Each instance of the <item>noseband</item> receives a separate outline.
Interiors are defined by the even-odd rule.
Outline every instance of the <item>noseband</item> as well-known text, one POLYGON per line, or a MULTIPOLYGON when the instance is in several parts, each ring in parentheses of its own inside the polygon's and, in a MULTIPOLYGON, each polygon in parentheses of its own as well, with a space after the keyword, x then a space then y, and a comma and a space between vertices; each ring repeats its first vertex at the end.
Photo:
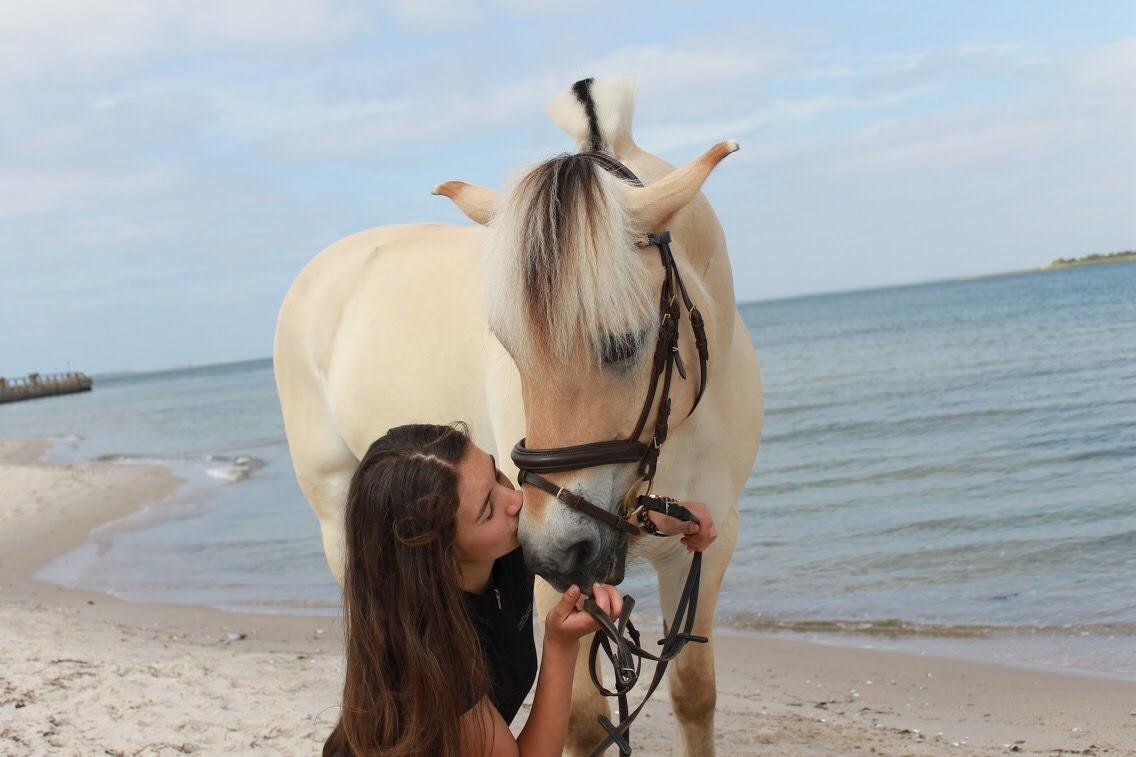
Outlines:
MULTIPOLYGON (((688 375, 679 350, 679 323, 683 315, 678 298, 689 315, 699 359, 699 386, 688 416, 696 409, 706 388, 708 347, 703 318, 689 296, 671 251, 669 231, 647 235, 638 246, 657 246, 664 272, 659 302, 659 327, 647 395, 633 433, 628 438, 555 448, 527 448, 522 438, 512 450, 511 457, 519 471, 518 482, 539 488, 566 505, 628 535, 638 535, 644 531, 626 520, 632 515, 645 516, 645 510, 661 512, 685 521, 696 521, 696 517, 672 499, 650 494, 661 448, 667 439, 671 406, 670 389, 674 370, 685 381, 688 375), (551 482, 541 474, 567 471, 606 465, 636 463, 641 482, 647 482, 647 494, 637 496, 635 511, 613 513, 551 482), (655 426, 649 441, 640 441, 657 393, 659 397, 655 426)), ((707 638, 691 634, 697 607, 702 553, 695 552, 674 616, 668 628, 664 620, 664 638, 658 641, 662 648, 656 656, 640 647, 640 635, 629 619, 635 599, 626 596, 620 617, 614 622, 588 597, 583 606, 601 626, 593 638, 589 660, 592 679, 602 695, 618 697, 620 723, 616 726, 605 715, 597 718, 609 736, 591 753, 597 756, 614 743, 623 755, 631 755, 629 728, 661 681, 668 664, 688 642, 706 643, 707 638), (628 711, 627 695, 638 680, 641 661, 645 658, 656 662, 655 672, 644 699, 632 713, 628 711), (603 686, 597 666, 597 655, 601 647, 612 666, 616 685, 610 690, 603 686)), ((644 185, 626 166, 604 153, 593 152, 580 154, 622 179, 640 188, 644 185)))

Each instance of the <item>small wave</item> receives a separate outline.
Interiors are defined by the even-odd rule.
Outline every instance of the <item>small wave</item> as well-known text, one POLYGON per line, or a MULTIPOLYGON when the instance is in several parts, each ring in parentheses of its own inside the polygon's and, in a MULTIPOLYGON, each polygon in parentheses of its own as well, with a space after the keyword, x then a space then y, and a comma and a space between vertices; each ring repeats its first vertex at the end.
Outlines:
POLYGON ((206 474, 215 479, 227 483, 234 483, 247 477, 248 473, 247 469, 235 464, 226 464, 211 467, 206 470, 206 474))
POLYGON ((204 466, 206 476, 225 484, 237 483, 247 478, 253 473, 266 465, 265 461, 257 457, 244 455, 234 456, 215 455, 211 454, 203 456, 177 456, 165 457, 114 453, 101 455, 95 458, 96 461, 128 465, 154 465, 166 467, 173 465, 195 464, 204 466))
POLYGON ((74 434, 69 435, 46 437, 50 440, 56 443, 63 444, 67 444, 73 446, 82 441, 82 437, 74 434))
POLYGON ((265 466, 264 462, 257 458, 249 456, 240 456, 233 458, 228 458, 220 456, 210 455, 205 458, 212 464, 206 470, 207 475, 224 483, 235 483, 245 479, 254 471, 265 466))
POLYGON ((1029 626, 962 624, 950 625, 921 623, 893 618, 869 620, 829 619, 787 619, 739 613, 721 618, 726 626, 743 630, 871 636, 894 638, 934 637, 941 638, 986 638, 1010 636, 1047 634, 1053 635, 1107 637, 1112 636, 1136 637, 1136 624, 1098 624, 1029 626))
POLYGON ((147 456, 116 453, 110 453, 96 456, 93 461, 129 465, 158 465, 169 464, 183 461, 170 458, 165 459, 161 458, 147 456))
POLYGON ((1005 530, 1043 527, 1059 524, 1067 529, 1076 526, 1113 521, 1125 522, 1132 514, 1133 506, 1128 500, 1112 503, 1072 508, 1057 508, 1035 512, 983 513, 917 520, 876 531, 871 529, 856 532, 856 536, 891 536, 914 535, 922 537, 933 534, 939 535, 954 534, 991 533, 997 530, 1005 530))
MULTIPOLYGON (((1006 423, 1021 419, 1042 418, 1050 422, 1053 417, 1081 413, 1085 411, 1118 413, 1136 402, 1130 399, 1112 399, 1105 402, 1096 399, 1086 402, 1041 402, 1015 407, 993 407, 955 410, 948 412, 915 412, 906 416, 846 420, 848 413, 840 420, 829 420, 827 416, 822 416, 814 423, 802 423, 783 431, 770 430, 762 438, 763 443, 805 442, 834 436, 862 440, 923 435, 930 428, 939 433, 955 428, 969 431, 975 422, 996 421, 1006 423)), ((862 406, 871 401, 878 405, 883 401, 918 395, 917 391, 877 395, 870 398, 857 398, 856 404, 862 406)), ((1130 426, 1120 423, 1097 430, 1105 433, 1103 439, 1112 440, 1108 432, 1114 430, 1121 432, 1130 426)), ((775 418, 779 413, 767 407, 767 417, 775 418)), ((840 402, 833 405, 851 407, 850 402, 840 402)), ((790 412, 794 406, 786 405, 790 412)))

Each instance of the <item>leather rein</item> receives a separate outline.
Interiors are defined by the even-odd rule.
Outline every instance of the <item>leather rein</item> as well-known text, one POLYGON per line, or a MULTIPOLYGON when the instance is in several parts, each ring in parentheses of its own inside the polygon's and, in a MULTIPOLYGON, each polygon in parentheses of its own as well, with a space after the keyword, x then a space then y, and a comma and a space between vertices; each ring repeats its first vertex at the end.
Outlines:
MULTIPOLYGON (((696 521, 695 515, 672 499, 650 494, 660 452, 667 439, 671 405, 670 390, 674 371, 685 381, 688 375, 679 350, 679 325, 684 307, 688 314, 699 358, 699 386, 688 417, 699 404, 707 384, 708 345, 703 318, 689 296, 671 251, 669 231, 647 235, 639 246, 657 246, 664 271, 659 303, 659 326, 647 396, 634 430, 628 438, 555 448, 528 448, 521 438, 510 455, 519 470, 518 482, 539 488, 566 505, 628 535, 640 535, 644 530, 626 520, 637 515, 642 523, 646 511, 660 512, 685 521, 696 521), (628 513, 613 513, 548 480, 542 474, 614 464, 636 464, 641 483, 647 482, 647 493, 636 497, 636 508, 628 513), (649 442, 640 441, 657 393, 659 397, 655 425, 649 442)), ((668 664, 688 642, 705 643, 708 638, 691 634, 697 609, 702 554, 695 551, 679 602, 669 627, 664 618, 664 637, 657 655, 642 649, 639 634, 629 617, 636 600, 625 596, 622 614, 614 622, 588 597, 583 607, 601 625, 591 644, 589 666, 592 680, 602 695, 618 698, 619 724, 600 714, 597 719, 608 735, 591 754, 597 756, 613 744, 618 746, 621 755, 631 755, 630 726, 662 680, 668 664), (626 697, 638 680, 642 659, 656 661, 655 672, 643 701, 631 712, 626 697), (596 662, 601 648, 611 664, 615 680, 614 689, 604 687, 596 662)), ((621 179, 641 188, 644 184, 623 164, 602 152, 581 153, 621 179)))

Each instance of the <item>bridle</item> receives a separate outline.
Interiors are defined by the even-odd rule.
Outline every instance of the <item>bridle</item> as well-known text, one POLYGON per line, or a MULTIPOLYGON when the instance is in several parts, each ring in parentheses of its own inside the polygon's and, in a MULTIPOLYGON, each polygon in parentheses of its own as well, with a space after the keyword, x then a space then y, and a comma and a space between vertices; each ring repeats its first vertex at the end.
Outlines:
MULTIPOLYGON (((519 483, 532 485, 546 492, 565 504, 629 535, 638 535, 641 531, 618 515, 598 506, 544 478, 541 474, 614 464, 636 463, 641 480, 651 486, 656 470, 659 453, 667 438, 669 417, 671 410, 670 388, 674 369, 684 381, 688 376, 679 349, 679 324, 682 314, 678 301, 680 297, 689 315, 700 363, 699 387, 688 416, 696 409, 705 391, 708 359, 708 344, 703 317, 689 297, 670 248, 670 232, 645 236, 640 246, 654 245, 658 248, 665 275, 660 293, 658 333, 647 395, 634 430, 628 438, 564 447, 534 449, 527 447, 523 438, 513 448, 511 457, 519 470, 519 483), (654 430, 649 442, 640 442, 656 393, 660 393, 654 430)), ((643 187, 641 181, 621 163, 603 153, 592 152, 581 154, 636 186, 643 187)))
MULTIPOLYGON (((643 530, 626 519, 649 510, 692 522, 697 519, 675 500, 650 494, 660 452, 667 439, 671 406, 670 389, 674 370, 685 380, 688 376, 679 349, 679 324, 684 306, 688 314, 699 358, 699 386, 688 416, 696 409, 704 393, 707 379, 708 345, 703 318, 689 296, 671 251, 669 231, 646 235, 638 246, 657 246, 664 272, 659 302, 659 326, 648 391, 636 427, 628 438, 563 447, 533 449, 526 447, 523 437, 512 450, 511 457, 519 471, 518 482, 539 488, 566 505, 628 535, 639 535, 643 530), (631 512, 613 513, 551 482, 541 474, 608 465, 636 463, 640 478, 636 485, 647 483, 647 493, 636 497, 636 508, 631 512), (657 393, 659 397, 655 426, 649 442, 640 441, 657 393)), ((658 642, 662 647, 657 656, 640 648, 640 636, 629 618, 635 599, 626 596, 620 617, 614 622, 588 597, 583 607, 598 621, 602 632, 594 635, 590 653, 590 670, 593 681, 603 696, 618 696, 620 724, 616 725, 602 715, 597 718, 609 736, 591 753, 596 756, 615 743, 623 755, 630 755, 629 727, 663 678, 667 664, 689 642, 705 643, 707 638, 691 634, 696 613, 702 554, 696 551, 669 630, 664 620, 665 637, 658 642), (632 712, 628 713, 627 695, 638 680, 641 662, 644 658, 656 661, 655 673, 642 703, 632 712), (612 665, 616 685, 611 691, 602 685, 596 663, 601 647, 612 665)), ((623 164, 604 153, 592 152, 580 154, 634 186, 643 187, 642 182, 623 164)))

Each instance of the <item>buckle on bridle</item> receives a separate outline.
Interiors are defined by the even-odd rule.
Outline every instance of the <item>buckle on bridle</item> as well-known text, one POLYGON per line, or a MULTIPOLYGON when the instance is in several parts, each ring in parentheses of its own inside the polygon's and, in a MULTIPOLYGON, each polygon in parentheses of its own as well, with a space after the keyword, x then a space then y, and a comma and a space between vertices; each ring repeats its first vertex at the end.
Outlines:
MULTIPOLYGON (((663 495, 658 495, 649 493, 644 496, 662 505, 663 511, 655 510, 669 517, 671 514, 671 505, 677 506, 679 502, 675 498, 663 495)), ((640 505, 639 509, 646 509, 646 505, 640 505)))

